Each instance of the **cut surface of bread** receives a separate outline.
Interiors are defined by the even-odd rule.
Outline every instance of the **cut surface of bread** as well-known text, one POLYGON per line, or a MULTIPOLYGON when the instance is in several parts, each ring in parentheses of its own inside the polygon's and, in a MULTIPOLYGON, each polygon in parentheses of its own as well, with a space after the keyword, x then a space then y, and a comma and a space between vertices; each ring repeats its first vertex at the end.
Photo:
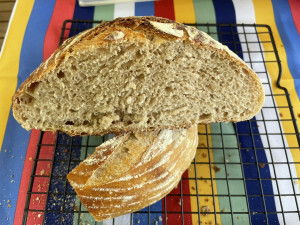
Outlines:
POLYGON ((75 190, 81 202, 93 216, 95 220, 99 221, 129 213, 139 210, 157 201, 169 193, 178 183, 183 173, 189 166, 195 155, 198 142, 198 138, 197 125, 193 125, 187 129, 181 129, 156 131, 140 132, 122 135, 116 137, 97 147, 94 153, 82 162, 68 174, 67 178, 75 190))
POLYGON ((83 32, 76 36, 65 41, 51 57, 40 65, 20 87, 13 98, 13 114, 17 121, 26 129, 38 129, 52 131, 60 130, 71 135, 101 135, 107 133, 112 133, 186 127, 194 123, 208 123, 226 121, 240 121, 252 118, 262 107, 264 100, 264 93, 262 84, 257 75, 236 55, 227 48, 203 32, 191 27, 166 19, 154 17, 130 17, 119 18, 111 22, 105 22, 94 28, 83 32))

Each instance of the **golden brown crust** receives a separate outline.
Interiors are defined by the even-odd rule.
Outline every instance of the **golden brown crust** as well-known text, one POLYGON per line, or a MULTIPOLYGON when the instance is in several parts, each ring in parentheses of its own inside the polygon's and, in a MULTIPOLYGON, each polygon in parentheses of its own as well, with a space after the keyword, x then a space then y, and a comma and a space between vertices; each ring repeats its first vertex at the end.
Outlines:
POLYGON ((121 147, 129 137, 121 136, 96 148, 95 153, 84 161, 67 175, 70 183, 74 188, 80 200, 97 221, 101 221, 110 218, 133 212, 141 209, 157 201, 170 192, 178 183, 183 173, 189 166, 195 154, 198 142, 197 125, 193 125, 190 129, 162 131, 157 135, 155 132, 137 134, 137 139, 131 139, 130 145, 126 145, 126 150, 130 159, 135 151, 140 151, 139 148, 143 148, 136 160, 130 160, 129 164, 127 160, 123 160, 119 165, 114 165, 116 160, 111 160, 114 154, 121 151, 121 147), (142 138, 152 141, 147 143, 142 140, 142 138), (119 172, 124 167, 127 169, 119 172), (116 143, 120 138, 120 143, 116 143))
MULTIPOLYGON (((145 17, 134 17, 118 18, 110 22, 104 22, 96 27, 81 33, 65 41, 51 56, 51 57, 41 64, 26 80, 19 88, 13 97, 13 114, 18 121, 21 121, 17 114, 15 113, 18 109, 18 99, 26 90, 31 84, 45 78, 49 71, 53 70, 59 66, 73 52, 79 51, 89 46, 99 46, 108 44, 111 41, 108 37, 112 32, 121 31, 125 34, 125 40, 136 39, 141 41, 145 39, 147 35, 151 36, 155 35, 157 42, 159 39, 164 40, 176 40, 180 39, 200 47, 213 49, 221 54, 225 55, 228 59, 232 60, 247 72, 256 82, 260 82, 259 78, 249 66, 235 54, 225 46, 219 43, 203 32, 168 19, 150 16, 145 17), (172 29, 183 35, 175 36, 162 30, 166 28, 161 29, 154 26, 153 22, 168 24, 172 24, 172 29)), ((126 128, 119 130, 115 130, 109 129, 99 133, 100 132, 87 133, 90 135, 102 135, 108 133, 119 133, 131 131, 135 131, 132 129, 126 130, 126 128)), ((257 111, 252 116, 259 112, 264 102, 264 91, 262 85, 260 90, 261 96, 257 105, 257 111)), ((190 125, 195 122, 198 123, 202 123, 219 122, 217 121, 202 121, 194 121, 190 124, 182 124, 181 127, 185 127, 190 125)), ((66 129, 62 128, 62 131, 72 135, 81 135, 81 133, 75 133, 66 129)), ((158 129, 179 128, 172 126, 167 127, 162 127, 148 128, 151 129, 158 129)), ((249 119, 249 115, 245 115, 244 117, 239 118, 239 121, 249 119)), ((226 122, 236 122, 238 121, 229 120, 226 122)))

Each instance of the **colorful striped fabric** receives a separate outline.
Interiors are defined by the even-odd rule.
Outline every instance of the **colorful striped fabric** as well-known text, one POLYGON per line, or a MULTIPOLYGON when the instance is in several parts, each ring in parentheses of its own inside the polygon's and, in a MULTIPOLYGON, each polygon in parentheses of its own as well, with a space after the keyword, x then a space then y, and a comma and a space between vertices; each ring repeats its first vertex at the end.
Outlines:
MULTIPOLYGON (((110 5, 81 8, 76 0, 35 0, 20 0, 16 2, 2 49, 0 59, 0 147, 0 224, 13 224, 18 225, 22 223, 25 201, 36 148, 40 135, 40 131, 34 130, 27 132, 13 118, 11 108, 11 99, 16 89, 41 62, 49 57, 58 46, 63 21, 67 19, 94 20, 111 20, 118 17, 152 15, 164 17, 186 23, 223 23, 268 24, 272 30, 281 62, 282 76, 281 85, 288 88, 296 117, 300 117, 300 59, 299 55, 300 43, 300 3, 296 0, 167 0, 132 3, 121 3, 110 5)), ((291 124, 274 122, 265 126, 263 119, 271 119, 280 116, 282 121, 289 118, 286 108, 280 107, 272 111, 266 108, 256 116, 255 121, 238 123, 217 123, 207 127, 199 126, 199 148, 194 161, 206 163, 209 157, 221 171, 212 171, 204 164, 195 164, 183 174, 184 178, 204 177, 208 180, 183 179, 178 187, 171 194, 180 194, 180 189, 187 194, 179 205, 180 196, 174 195, 168 196, 150 207, 156 213, 152 213, 150 220, 157 224, 178 224, 184 219, 185 224, 198 224, 198 214, 185 214, 183 218, 175 213, 166 215, 162 213, 166 204, 169 211, 199 211, 204 205, 217 212, 230 208, 244 212, 232 218, 230 214, 210 214, 201 218, 202 224, 231 224, 232 219, 235 224, 278 224, 300 224, 298 214, 285 214, 248 214, 247 209, 253 212, 295 211, 297 203, 287 196, 275 197, 279 193, 290 194, 293 189, 295 193, 300 194, 299 184, 276 181, 270 178, 300 177, 300 164, 292 162, 300 162, 300 158, 299 147, 296 139, 291 135, 277 138, 269 134, 276 133, 293 133, 291 124), (227 197, 208 197, 198 205, 199 199, 188 196, 199 195, 213 195, 212 191, 220 196, 227 196, 229 192, 237 197, 227 197), (259 168, 247 163, 253 162, 254 158, 265 166, 259 168), (284 164, 275 164, 271 166, 267 162, 291 162, 288 167, 284 164), (264 135, 242 135, 236 136, 236 132, 241 133, 259 133, 264 135), (227 176, 238 179, 223 182, 227 176), (221 134, 212 136, 200 135, 207 133, 221 134), (269 197, 261 198, 261 190, 269 197), (258 197, 238 197, 248 194, 258 197), (251 178, 244 183, 240 180, 245 178, 251 178), (267 148, 276 147, 273 153, 267 148), (266 179, 262 184, 258 178, 266 179), (226 152, 218 150, 226 147, 226 152), (227 160, 236 164, 226 164, 227 160), (208 151, 208 146, 215 150, 208 151), (261 150, 253 151, 254 147, 261 150)), ((239 52, 239 56, 249 63, 258 74, 263 82, 271 82, 272 90, 265 88, 266 95, 275 94, 275 101, 267 97, 265 106, 274 107, 286 105, 280 94, 284 92, 276 86, 278 67, 270 63, 255 63, 255 61, 274 61, 274 56, 267 53, 273 47, 266 41, 270 39, 262 32, 258 35, 244 34, 256 31, 254 27, 232 27, 210 27, 210 32, 235 32, 233 36, 211 35, 217 40, 229 42, 228 47, 239 52), (256 53, 249 55, 246 41, 253 42, 251 50, 260 52, 264 49, 264 54, 256 53), (258 72, 267 70, 267 74, 258 72), (233 45, 233 40, 238 43, 233 45), (263 44, 257 44, 260 40, 263 44)), ((148 224, 148 214, 139 213, 115 218, 115 224, 137 224, 148 224)), ((43 220, 50 224, 55 224, 60 215, 45 215, 32 213, 31 218, 26 224, 42 224, 43 220)), ((66 144, 71 141, 69 137, 46 132, 41 140, 43 144, 61 143, 66 144)), ((98 137, 76 137, 72 141, 79 145, 99 145, 103 140, 98 137)), ((43 146, 44 157, 51 159, 55 153, 52 147, 43 146)), ((73 215, 65 218, 64 224, 77 224, 78 215, 73 215)), ((49 165, 45 163, 38 171, 45 173, 50 172, 50 167, 60 167, 64 165, 49 165)), ((78 149, 72 157, 79 160, 84 158, 85 149, 78 149)), ((80 203, 75 195, 68 200, 76 205, 80 203)), ((94 220, 87 214, 81 219, 88 223, 94 220)), ((36 189, 42 183, 51 188, 49 181, 33 184, 36 189)), ((38 204, 47 204, 51 199, 41 198, 38 204)), ((102 221, 102 224, 112 224, 112 220, 102 221)), ((206 27, 198 27, 206 32, 206 27)), ((296 123, 300 126, 300 118, 296 123)), ((64 149, 58 149, 63 153, 64 149)))

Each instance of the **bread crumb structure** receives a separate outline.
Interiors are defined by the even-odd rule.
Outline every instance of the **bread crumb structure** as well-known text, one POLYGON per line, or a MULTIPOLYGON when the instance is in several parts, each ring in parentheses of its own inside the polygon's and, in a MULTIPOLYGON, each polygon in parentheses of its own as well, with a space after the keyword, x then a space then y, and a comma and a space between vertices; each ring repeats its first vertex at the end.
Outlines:
POLYGON ((257 75, 238 56, 203 32, 191 27, 166 19, 154 17, 130 17, 119 18, 111 22, 104 22, 96 27, 81 33, 65 41, 60 47, 50 58, 41 64, 19 88, 13 99, 13 113, 18 122, 26 129, 38 129, 50 131, 60 130, 71 135, 101 135, 107 133, 112 133, 186 127, 195 123, 200 123, 204 124, 221 121, 238 121, 250 119, 260 110, 264 101, 264 92, 262 84, 257 75))

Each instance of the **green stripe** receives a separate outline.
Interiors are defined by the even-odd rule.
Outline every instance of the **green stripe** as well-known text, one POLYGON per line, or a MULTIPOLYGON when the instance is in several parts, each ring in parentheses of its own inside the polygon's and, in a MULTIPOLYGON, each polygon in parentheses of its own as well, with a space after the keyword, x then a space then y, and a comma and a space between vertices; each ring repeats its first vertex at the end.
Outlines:
MULTIPOLYGON (((193 0, 193 1, 195 12, 196 23, 216 23, 216 20, 214 6, 212 0, 193 0)), ((207 26, 198 26, 197 28, 203 31, 211 34, 210 36, 214 38, 216 40, 218 40, 217 32, 217 28, 215 27, 209 27, 209 29, 208 30, 207 26)))
MULTIPOLYGON (((102 137, 94 136, 88 136, 90 137, 85 136, 82 138, 82 142, 81 144, 82 146, 80 150, 80 160, 83 160, 95 151, 95 147, 87 147, 90 146, 99 146, 102 142, 102 137)), ((78 223, 78 216, 79 218, 80 224, 91 224, 104 225, 102 224, 104 223, 100 222, 95 223, 95 221, 90 213, 84 213, 78 214, 80 213, 74 213, 73 225, 77 225, 78 223)), ((78 212, 79 208, 80 210, 81 211, 87 211, 87 209, 81 204, 80 203, 79 198, 76 196, 75 204, 78 212)))
MULTIPOLYGON (((97 21, 109 21, 113 20, 114 16, 114 4, 110 4, 112 5, 107 5, 95 6, 94 11, 94 15, 93 19, 97 21)), ((80 217, 80 224, 92 224, 103 225, 103 222, 97 222, 97 224, 90 213, 81 213, 83 214, 74 213, 73 225, 77 225, 78 223, 78 217, 80 217)), ((82 146, 98 146, 102 143, 102 138, 97 136, 89 136, 89 138, 87 137, 83 137, 82 140, 82 146)), ((80 159, 83 160, 89 155, 94 153, 95 147, 81 147, 81 152, 80 159)), ((87 211, 87 209, 81 204, 77 196, 76 197, 75 204, 77 208, 81 207, 80 211, 87 211)), ((94 22, 93 26, 97 26, 99 24, 94 22)))
MULTIPOLYGON (((224 158, 228 162, 235 162, 238 164, 226 164, 227 173, 229 174, 228 178, 239 178, 236 180, 228 180, 228 187, 227 185, 225 168, 225 164, 213 164, 220 168, 221 170, 215 174, 216 178, 222 178, 225 180, 216 180, 217 188, 217 194, 226 195, 226 197, 218 197, 220 210, 225 210, 228 212, 232 210, 234 212, 245 212, 245 214, 238 215, 234 214, 234 224, 249 224, 249 218, 247 212, 247 206, 246 197, 231 197, 231 208, 230 205, 230 200, 228 196, 229 194, 241 195, 245 195, 245 190, 243 182, 242 168, 239 154, 237 137, 232 123, 215 123, 210 126, 212 134, 213 133, 217 135, 211 135, 212 139, 213 157, 215 162, 224 163, 224 158), (229 148, 224 151, 216 148, 229 148), (221 135, 221 128, 222 129, 222 133, 226 135, 221 135)), ((193 0, 196 20, 197 23, 216 23, 216 18, 214 6, 212 0, 193 0)), ((198 26, 197 28, 208 33, 216 40, 218 40, 217 29, 216 27, 198 26)), ((221 223, 227 225, 232 224, 232 219, 230 214, 221 214, 221 223)))
MULTIPOLYGON (((215 123, 210 126, 211 128, 211 132, 215 134, 212 136, 213 154, 215 165, 221 169, 219 172, 215 173, 216 178, 234 178, 237 180, 228 180, 228 188, 226 180, 217 180, 217 193, 221 195, 228 195, 225 197, 219 197, 219 204, 220 210, 224 210, 227 212, 233 211, 234 212, 245 212, 245 214, 234 214, 234 224, 238 224, 245 225, 249 224, 249 221, 246 196, 240 197, 234 196, 236 197, 231 196, 231 201, 228 196, 231 195, 245 195, 245 190, 243 180, 242 168, 239 153, 238 147, 238 143, 234 128, 232 123, 215 123), (228 163, 237 163, 235 164, 226 164, 228 163), (222 148, 225 148, 224 153, 222 148), (230 208, 230 201, 232 206, 230 208), (225 164, 223 163, 225 158, 225 164), (227 176, 226 173, 226 168, 227 170, 227 176), (218 162, 222 164, 218 164, 218 162)), ((222 224, 232 224, 232 219, 230 214, 221 214, 221 220, 222 224)))
MULTIPOLYGON (((111 5, 107 5, 95 6, 94 11, 94 20, 97 20, 110 21, 114 19, 114 4, 109 4, 111 5)), ((98 24, 94 24, 95 27, 98 24)))

